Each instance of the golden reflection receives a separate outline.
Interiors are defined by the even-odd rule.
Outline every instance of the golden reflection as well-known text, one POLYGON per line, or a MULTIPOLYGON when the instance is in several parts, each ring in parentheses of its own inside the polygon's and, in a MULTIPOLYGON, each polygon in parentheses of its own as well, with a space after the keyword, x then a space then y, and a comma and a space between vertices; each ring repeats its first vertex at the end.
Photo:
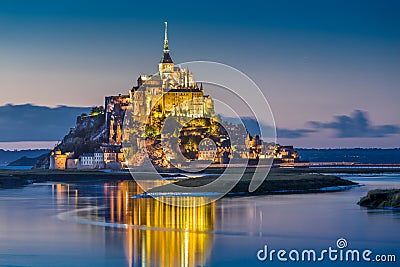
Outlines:
MULTIPOLYGON (((104 213, 99 214, 97 210, 85 213, 79 213, 79 216, 87 219, 119 224, 126 227, 123 231, 123 238, 122 243, 128 266, 204 266, 210 253, 213 242, 213 235, 209 233, 213 231, 215 216, 215 204, 193 205, 207 203, 207 199, 199 197, 178 197, 172 198, 172 205, 150 198, 134 198, 144 192, 134 181, 124 181, 119 182, 106 183, 100 192, 93 189, 87 189, 85 187, 56 184, 53 188, 58 205, 66 204, 70 197, 74 199, 75 208, 93 206, 106 208, 104 213), (81 196, 101 194, 103 201, 89 203, 81 196), (186 207, 193 203, 192 207, 186 207)), ((106 229, 117 234, 108 236, 109 240, 104 241, 112 246, 121 241, 121 229, 113 228, 106 229)))
POLYGON ((125 252, 127 259, 128 266, 204 266, 212 245, 212 235, 207 232, 213 231, 215 207, 214 204, 190 207, 182 207, 178 204, 187 204, 188 201, 194 203, 199 201, 206 203, 206 199, 196 197, 174 198, 173 205, 169 205, 157 200, 148 198, 131 198, 134 196, 143 193, 139 186, 133 181, 125 181, 119 183, 116 187, 112 187, 107 193, 110 200, 110 221, 114 223, 124 224, 128 225, 125 234, 125 252), (145 226, 149 229, 141 230, 136 230, 134 226, 145 226), (113 199, 113 195, 117 195, 116 204, 113 199))
POLYGON ((66 198, 65 194, 66 190, 67 190, 66 185, 62 184, 57 184, 55 189, 56 195, 56 200, 58 205, 60 205, 64 204, 65 198, 66 198))

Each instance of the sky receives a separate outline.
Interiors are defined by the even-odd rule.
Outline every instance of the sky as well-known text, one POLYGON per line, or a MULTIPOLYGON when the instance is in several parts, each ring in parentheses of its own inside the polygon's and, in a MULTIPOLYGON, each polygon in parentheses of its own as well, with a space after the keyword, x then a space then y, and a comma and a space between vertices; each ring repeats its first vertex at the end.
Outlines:
MULTIPOLYGON (((172 57, 175 63, 197 60, 206 60, 224 63, 245 73, 257 84, 267 99, 273 113, 278 131, 278 142, 285 144, 292 144, 298 147, 400 147, 399 87, 400 77, 400 2, 395 0, 359 1, 268 1, 225 2, 221 1, 92 1, 2 0, 0 4, 0 106, 19 107, 30 103, 32 107, 50 107, 51 114, 57 106, 88 107, 104 104, 104 96, 127 92, 141 73, 155 73, 162 54, 163 22, 169 22, 169 43, 172 57)), ((48 130, 41 137, 30 140, 28 131, 21 137, 22 117, 16 111, 14 121, 7 124, 9 134, 15 132, 14 139, 0 134, 0 147, 11 147, 19 141, 54 142, 59 131, 47 123, 48 130)), ((69 119, 64 121, 66 133, 73 125, 75 120, 69 119)), ((9 119, 5 113, 0 113, 1 128, 9 119)))

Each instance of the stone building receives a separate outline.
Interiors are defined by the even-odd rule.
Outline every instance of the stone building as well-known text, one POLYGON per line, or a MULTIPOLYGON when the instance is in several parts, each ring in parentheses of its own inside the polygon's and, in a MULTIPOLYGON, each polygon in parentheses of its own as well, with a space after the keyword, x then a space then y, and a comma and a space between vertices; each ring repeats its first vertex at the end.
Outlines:
POLYGON ((108 144, 105 144, 98 149, 93 153, 85 153, 79 157, 79 163, 78 168, 83 169, 102 169, 107 167, 108 165, 118 163, 124 161, 124 157, 120 147, 108 144))
POLYGON ((79 159, 71 158, 67 158, 66 167, 66 169, 77 169, 79 164, 79 159))
POLYGON ((274 163, 292 163, 299 162, 300 160, 298 153, 295 150, 293 146, 283 146, 277 145, 274 152, 274 163))
POLYGON ((87 167, 90 168, 94 167, 94 154, 92 153, 84 153, 86 154, 82 154, 79 158, 80 165, 83 167, 87 167))
POLYGON ((96 168, 104 168, 105 166, 104 151, 101 148, 97 149, 94 153, 94 163, 96 166, 96 168))
POLYGON ((204 94, 204 89, 202 84, 199 85, 195 82, 193 74, 187 69, 182 69, 175 65, 169 53, 167 23, 165 29, 163 56, 158 66, 158 73, 153 75, 145 74, 140 75, 137 80, 137 84, 133 86, 128 95, 109 96, 105 98, 106 122, 109 144, 119 145, 130 137, 123 135, 124 120, 126 112, 131 112, 130 114, 133 121, 152 124, 154 120, 171 116, 180 116, 190 118, 195 118, 210 117, 214 115, 214 103, 211 97, 204 94))
POLYGON ((263 140, 258 136, 260 135, 251 136, 248 132, 245 143, 246 147, 246 150, 244 158, 255 159, 261 158, 260 157, 263 147, 263 140))
POLYGON ((50 158, 50 162, 49 169, 56 170, 61 170, 66 169, 66 166, 67 160, 71 155, 71 153, 65 153, 63 154, 59 148, 56 148, 55 150, 51 152, 50 158))

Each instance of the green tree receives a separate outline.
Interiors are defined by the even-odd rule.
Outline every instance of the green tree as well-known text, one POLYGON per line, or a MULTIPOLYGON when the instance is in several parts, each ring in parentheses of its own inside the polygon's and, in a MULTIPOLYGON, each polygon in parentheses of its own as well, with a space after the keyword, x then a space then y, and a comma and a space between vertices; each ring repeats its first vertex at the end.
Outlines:
POLYGON ((91 111, 90 116, 96 116, 100 114, 104 114, 105 112, 105 110, 103 106, 94 106, 96 107, 92 107, 91 111))

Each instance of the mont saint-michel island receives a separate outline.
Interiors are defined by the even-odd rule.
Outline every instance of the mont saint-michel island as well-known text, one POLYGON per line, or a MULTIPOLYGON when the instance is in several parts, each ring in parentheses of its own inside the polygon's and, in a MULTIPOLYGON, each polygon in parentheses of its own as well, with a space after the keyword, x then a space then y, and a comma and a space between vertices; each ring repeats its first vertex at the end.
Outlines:
POLYGON ((255 162, 263 159, 273 161, 277 164, 293 164, 299 161, 298 155, 292 146, 282 146, 272 143, 264 142, 258 134, 252 133, 243 125, 225 122, 223 117, 215 112, 213 99, 211 94, 205 94, 205 85, 195 81, 195 75, 188 69, 175 65, 170 54, 167 23, 165 23, 163 53, 155 75, 143 74, 138 77, 137 82, 126 94, 121 93, 113 96, 105 96, 105 106, 93 108, 91 114, 82 114, 77 120, 76 127, 69 132, 51 154, 48 162, 44 162, 42 167, 50 169, 118 169, 143 166, 145 158, 150 158, 152 165, 168 168, 179 167, 184 168, 186 163, 193 161, 214 166, 222 167, 229 163, 231 159, 242 159, 243 164, 247 164, 249 160, 255 162))
MULTIPOLYGON (((21 182, 40 180, 77 180, 92 176, 104 179, 131 179, 129 171, 145 171, 149 163, 161 172, 183 174, 184 180, 176 178, 175 184, 187 186, 199 186, 210 183, 216 179, 213 174, 222 173, 233 161, 238 168, 238 172, 245 168, 242 180, 230 191, 240 193, 246 192, 257 166, 268 170, 272 166, 272 171, 262 185, 254 194, 329 191, 342 190, 355 185, 355 183, 330 175, 315 174, 305 168, 293 146, 281 145, 271 142, 265 142, 259 134, 250 132, 244 124, 225 122, 223 117, 215 112, 212 90, 206 95, 206 84, 196 82, 194 73, 175 64, 170 54, 167 23, 165 23, 163 50, 156 74, 142 74, 138 77, 137 82, 128 92, 105 97, 105 105, 92 108, 91 113, 79 115, 76 124, 48 156, 40 158, 31 172, 23 172, 24 178, 21 182), (209 174, 199 178, 185 179, 192 176, 190 172, 185 174, 185 168, 194 167, 201 173, 205 172, 209 174), (291 169, 298 164, 304 168, 291 169), (107 173, 100 170, 112 170, 107 173)), ((15 179, 2 179, 3 186, 18 183, 15 179)), ((18 177, 18 173, 12 175, 18 177)), ((223 188, 215 189, 223 191, 223 188)))
POLYGON ((400 257, 400 123, 399 119, 400 79, 400 1, 233 1, 94 1, 38 0, 29 1, 0 1, 0 89, 0 266, 49 267, 232 267, 292 266, 397 267, 400 257))

